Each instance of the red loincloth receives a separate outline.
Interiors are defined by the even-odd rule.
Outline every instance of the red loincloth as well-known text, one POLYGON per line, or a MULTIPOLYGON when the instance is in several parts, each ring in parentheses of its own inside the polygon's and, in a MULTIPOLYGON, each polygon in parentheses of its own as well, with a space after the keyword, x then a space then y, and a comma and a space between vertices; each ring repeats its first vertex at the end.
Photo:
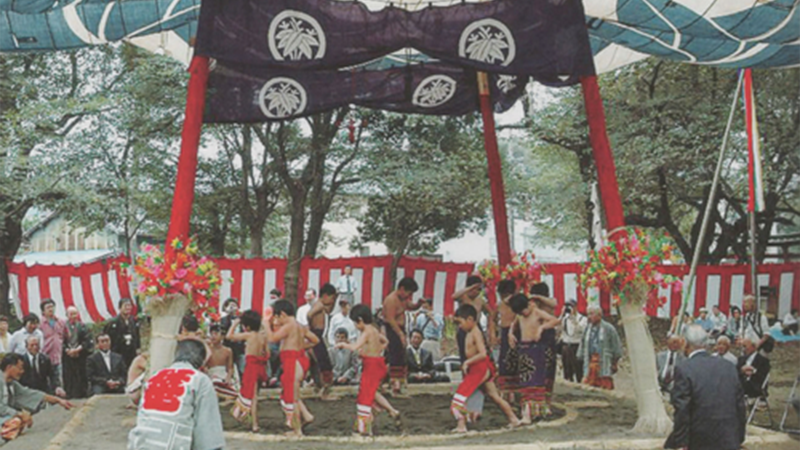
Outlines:
POLYGON ((280 399, 283 410, 288 414, 294 412, 295 406, 297 399, 294 391, 296 374, 296 363, 299 362, 304 375, 308 370, 310 365, 310 361, 305 351, 301 350, 281 350, 280 356, 283 372, 280 379, 282 390, 280 399))
POLYGON ((614 385, 613 378, 600 376, 601 367, 600 356, 599 354, 593 354, 591 357, 588 368, 588 375, 584 378, 583 383, 592 386, 608 390, 614 390, 614 385))
POLYGON ((256 394, 258 383, 267 381, 266 365, 269 360, 268 356, 262 356, 246 355, 245 369, 242 378, 239 394, 236 400, 236 404, 232 412, 233 416, 238 420, 241 420, 249 415, 251 404, 256 394))
POLYGON ((372 408, 375 398, 376 393, 386 376, 388 371, 384 357, 362 357, 363 366, 357 401, 357 428, 359 433, 367 435, 371 434, 371 428, 373 419, 372 408))
POLYGON ((457 419, 467 416, 467 410, 466 403, 468 398, 483 384, 494 379, 496 375, 496 369, 492 360, 488 356, 484 359, 476 362, 469 365, 467 372, 458 387, 451 403, 451 411, 457 419), (491 375, 486 379, 487 370, 491 375))

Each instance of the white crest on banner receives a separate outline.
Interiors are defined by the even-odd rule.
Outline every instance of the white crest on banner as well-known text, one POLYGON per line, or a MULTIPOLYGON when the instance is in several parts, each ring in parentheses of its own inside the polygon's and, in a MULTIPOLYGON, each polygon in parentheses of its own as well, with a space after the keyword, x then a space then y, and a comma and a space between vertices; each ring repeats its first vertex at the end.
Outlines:
POLYGON ((261 89, 259 95, 259 106, 266 117, 274 119, 278 119, 287 118, 301 113, 305 110, 307 103, 307 95, 305 89, 296 81, 292 79, 284 77, 277 77, 268 81, 261 89))
POLYGON ((512 90, 517 87, 516 80, 517 82, 517 76, 511 75, 499 75, 497 81, 497 87, 502 93, 506 94, 512 90))
POLYGON ((459 43, 459 56, 465 58, 485 63, 506 66, 513 62, 515 55, 515 41, 508 27, 497 19, 487 18, 473 22, 465 28, 461 35, 459 43))
POLYGON ((451 77, 444 75, 432 75, 422 80, 413 93, 412 102, 414 105, 425 108, 431 108, 439 106, 450 100, 455 94, 457 87, 457 82, 451 77))
POLYGON ((326 40, 324 32, 318 21, 308 14, 293 10, 285 10, 274 17, 270 24, 268 35, 269 50, 276 61, 294 61, 320 59, 324 57, 326 49, 326 40))

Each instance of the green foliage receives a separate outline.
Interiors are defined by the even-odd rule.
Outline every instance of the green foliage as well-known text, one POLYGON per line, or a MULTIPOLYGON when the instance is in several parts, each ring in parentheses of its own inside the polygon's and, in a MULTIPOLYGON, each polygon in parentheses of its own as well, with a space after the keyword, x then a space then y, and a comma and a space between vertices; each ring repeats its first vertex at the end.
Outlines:
MULTIPOLYGON (((663 229, 669 232, 686 258, 691 258, 699 229, 736 82, 736 71, 680 64, 650 59, 602 76, 601 86, 606 112, 607 126, 617 167, 617 174, 628 224, 663 229)), ((800 160, 797 149, 800 145, 800 98, 797 94, 800 70, 755 71, 759 119, 763 147, 767 211, 759 215, 759 246, 762 251, 775 224, 789 224, 800 220, 800 212, 797 208, 800 160)), ((716 200, 710 228, 712 233, 701 250, 704 262, 715 263, 733 254, 742 261, 747 256, 746 179, 747 155, 743 110, 740 104, 732 132, 721 192, 716 200)), ((531 128, 535 136, 534 153, 540 157, 545 152, 566 151, 577 157, 579 169, 571 179, 584 184, 582 192, 589 193, 588 184, 593 181, 589 142, 581 95, 579 89, 566 89, 553 93, 556 100, 535 114, 531 128)), ((557 236, 569 238, 579 220, 564 227, 553 228, 557 236)), ((550 197, 540 201, 561 203, 569 199, 550 197)))
POLYGON ((457 237, 467 230, 480 230, 486 227, 486 212, 489 206, 489 191, 482 137, 473 117, 457 118, 444 118, 388 115, 370 131, 375 145, 370 152, 370 162, 364 170, 369 193, 367 211, 363 216, 359 231, 364 241, 383 242, 395 256, 407 253, 433 253, 441 241, 457 237))

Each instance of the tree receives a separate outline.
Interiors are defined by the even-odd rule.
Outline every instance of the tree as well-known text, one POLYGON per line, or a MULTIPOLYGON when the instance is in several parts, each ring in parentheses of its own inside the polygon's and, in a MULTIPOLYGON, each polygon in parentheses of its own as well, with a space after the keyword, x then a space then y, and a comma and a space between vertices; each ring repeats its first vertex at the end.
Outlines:
MULTIPOLYGON (((695 249, 717 157, 736 80, 734 71, 653 60, 647 60, 603 76, 601 81, 607 115, 607 127, 614 151, 618 177, 628 224, 663 229, 671 234, 684 257, 690 259, 695 251, 700 251, 702 262, 714 264, 732 255, 741 262, 747 259, 746 176, 746 145, 741 111, 734 125, 722 186, 716 199, 706 242, 703 248, 695 249)), ((774 224, 791 224, 800 217, 796 208, 799 184, 797 147, 799 142, 800 96, 784 94, 788 91, 796 92, 800 71, 799 70, 756 71, 759 122, 763 140, 766 195, 766 211, 758 216, 760 259, 774 224)), ((554 92, 555 100, 534 116, 532 129, 536 138, 536 148, 568 150, 578 157, 580 172, 575 174, 575 181, 588 184, 594 171, 589 158, 588 134, 580 93, 576 88, 554 92)))
POLYGON ((63 199, 69 190, 76 172, 61 165, 62 159, 61 150, 66 139, 74 133, 85 119, 103 110, 108 105, 103 93, 106 86, 96 80, 102 75, 102 63, 107 55, 91 50, 84 51, 0 56, 0 153, 0 314, 9 315, 9 276, 6 263, 12 261, 19 249, 23 237, 22 223, 27 212, 35 206, 63 199))
POLYGON ((153 55, 129 45, 123 45, 117 49, 111 48, 106 51, 109 56, 101 81, 106 87, 104 91, 108 105, 102 112, 87 120, 63 150, 71 166, 81 168, 75 180, 83 188, 66 199, 58 208, 74 223, 87 226, 89 231, 112 226, 124 236, 124 249, 130 256, 134 250, 134 242, 137 235, 155 230, 159 236, 165 236, 164 223, 168 221, 172 195, 185 96, 186 77, 177 63, 167 58, 153 55))
POLYGON ((485 155, 480 131, 473 116, 461 118, 447 117, 403 116, 387 114, 382 126, 373 131, 372 139, 379 143, 371 153, 370 170, 364 174, 368 181, 364 192, 369 192, 366 212, 359 227, 362 241, 383 242, 393 255, 392 274, 394 279, 400 258, 407 253, 433 253, 441 241, 461 236, 466 230, 483 230, 486 225, 486 214, 490 200, 485 155))

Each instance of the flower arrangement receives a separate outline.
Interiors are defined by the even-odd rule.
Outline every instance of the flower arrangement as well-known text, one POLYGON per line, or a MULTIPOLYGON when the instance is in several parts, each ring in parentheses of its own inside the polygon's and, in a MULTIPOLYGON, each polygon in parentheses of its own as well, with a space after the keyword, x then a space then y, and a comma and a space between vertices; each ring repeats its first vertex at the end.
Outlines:
POLYGON ((133 271, 140 279, 136 291, 149 310, 157 310, 170 296, 182 295, 189 299, 192 311, 200 318, 204 313, 208 313, 212 319, 219 319, 216 309, 208 305, 218 302, 221 279, 219 268, 213 260, 199 254, 198 246, 190 239, 184 241, 176 239, 170 243, 171 251, 165 251, 163 247, 149 244, 142 245, 142 253, 136 257, 133 271))
POLYGON ((504 279, 509 279, 514 281, 518 287, 523 288, 522 292, 529 292, 531 287, 535 284, 541 281, 542 277, 545 272, 544 266, 535 260, 535 256, 531 251, 527 251, 521 254, 512 253, 512 260, 505 268, 501 268, 497 262, 493 260, 484 260, 477 268, 478 273, 486 287, 492 292, 494 291, 498 282, 504 279))
POLYGON ((615 306, 623 302, 638 302, 644 300, 642 290, 646 289, 647 302, 655 302, 658 307, 666 303, 666 297, 658 298, 656 286, 666 288, 670 286, 675 290, 679 290, 683 283, 677 277, 659 272, 656 267, 664 261, 676 259, 676 250, 666 233, 660 234, 647 233, 637 228, 627 228, 624 236, 611 242, 597 251, 589 251, 588 260, 583 266, 579 279, 580 285, 584 292, 589 288, 597 288, 602 291, 611 293, 615 306))

